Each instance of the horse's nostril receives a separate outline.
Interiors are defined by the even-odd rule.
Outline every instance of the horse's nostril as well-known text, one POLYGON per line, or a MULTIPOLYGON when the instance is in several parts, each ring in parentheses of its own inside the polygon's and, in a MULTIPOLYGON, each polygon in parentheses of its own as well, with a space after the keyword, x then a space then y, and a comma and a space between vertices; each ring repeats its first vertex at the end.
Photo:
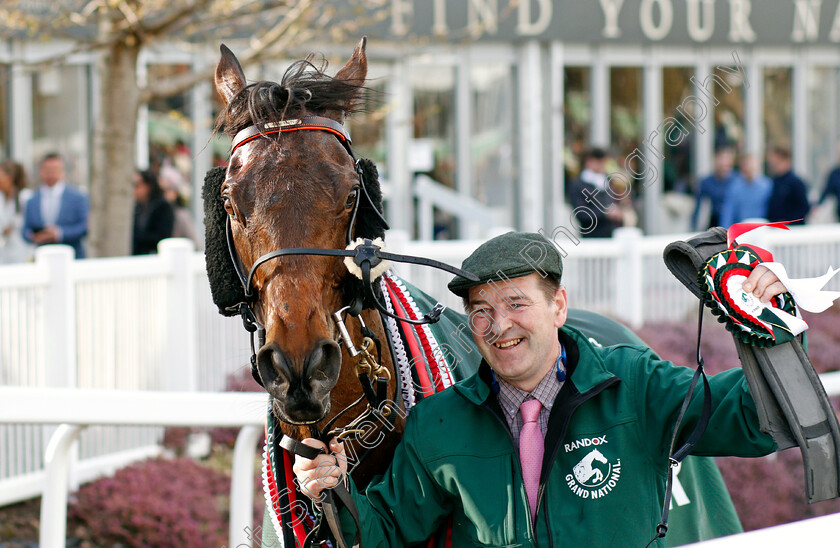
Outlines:
POLYGON ((282 381, 288 381, 290 377, 290 371, 286 357, 280 348, 276 343, 270 343, 265 345, 258 351, 257 358, 257 365, 259 373, 264 385, 267 387, 278 378, 282 381))
POLYGON ((337 383, 338 379, 341 362, 341 353, 338 344, 331 340, 327 339, 321 339, 315 346, 306 361, 306 368, 307 376, 313 383, 313 389, 319 388, 328 391, 337 383))

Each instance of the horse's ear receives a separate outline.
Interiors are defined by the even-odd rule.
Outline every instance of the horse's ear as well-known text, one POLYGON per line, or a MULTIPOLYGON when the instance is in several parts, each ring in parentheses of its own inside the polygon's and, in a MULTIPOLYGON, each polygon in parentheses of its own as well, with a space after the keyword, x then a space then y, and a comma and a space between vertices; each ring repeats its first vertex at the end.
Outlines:
POLYGON ((246 80, 241 66, 238 60, 231 50, 223 44, 220 46, 221 54, 221 58, 217 66, 215 74, 215 86, 218 93, 226 105, 230 103, 231 99, 243 89, 246 85, 246 80))
MULTIPOLYGON (((367 60, 365 52, 366 42, 366 37, 363 37, 357 45, 350 59, 336 74, 334 79, 342 81, 359 88, 358 94, 361 95, 366 78, 367 72, 367 60)), ((352 104, 347 104, 345 110, 351 110, 353 106, 352 104)), ((360 98, 355 97, 350 103, 354 102, 360 98)))

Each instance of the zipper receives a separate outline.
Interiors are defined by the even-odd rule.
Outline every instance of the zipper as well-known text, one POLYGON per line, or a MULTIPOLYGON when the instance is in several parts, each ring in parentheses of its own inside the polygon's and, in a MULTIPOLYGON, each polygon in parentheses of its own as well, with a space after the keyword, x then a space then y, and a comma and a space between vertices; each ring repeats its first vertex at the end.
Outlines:
MULTIPOLYGON (((564 417, 564 421, 561 425, 560 435, 558 441, 552 449, 551 455, 548 461, 546 470, 541 473, 541 479, 538 488, 535 516, 538 515, 545 495, 547 480, 554 464, 563 438, 564 437, 574 411, 582 404, 600 393, 606 389, 620 382, 620 378, 613 377, 601 383, 585 394, 580 395, 580 397, 574 401, 570 402, 569 411, 564 417)), ((549 528, 549 538, 551 538, 551 531, 549 528)))

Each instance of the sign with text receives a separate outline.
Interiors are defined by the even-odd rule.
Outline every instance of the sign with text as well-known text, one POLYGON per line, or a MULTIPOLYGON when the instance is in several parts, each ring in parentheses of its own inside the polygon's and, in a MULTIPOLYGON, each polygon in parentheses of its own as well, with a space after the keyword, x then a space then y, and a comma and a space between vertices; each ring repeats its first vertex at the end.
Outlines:
POLYGON ((630 43, 698 45, 702 44, 719 45, 747 44, 768 45, 820 44, 831 45, 840 43, 840 0, 494 0, 349 0, 358 10, 359 4, 377 8, 378 17, 358 19, 360 25, 372 38, 434 40, 465 42, 475 40, 516 41, 528 39, 626 44, 630 43))

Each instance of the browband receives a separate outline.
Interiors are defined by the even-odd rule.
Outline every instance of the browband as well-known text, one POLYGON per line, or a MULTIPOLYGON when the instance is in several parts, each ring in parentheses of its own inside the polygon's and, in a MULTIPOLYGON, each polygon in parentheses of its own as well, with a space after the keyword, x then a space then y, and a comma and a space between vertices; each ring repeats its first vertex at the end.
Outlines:
POLYGON ((299 118, 268 122, 247 127, 236 134, 232 142, 230 155, 240 146, 258 137, 279 133, 302 130, 318 130, 325 131, 335 134, 343 145, 348 149, 351 142, 349 135, 343 125, 336 121, 325 117, 315 116, 307 116, 299 118))

